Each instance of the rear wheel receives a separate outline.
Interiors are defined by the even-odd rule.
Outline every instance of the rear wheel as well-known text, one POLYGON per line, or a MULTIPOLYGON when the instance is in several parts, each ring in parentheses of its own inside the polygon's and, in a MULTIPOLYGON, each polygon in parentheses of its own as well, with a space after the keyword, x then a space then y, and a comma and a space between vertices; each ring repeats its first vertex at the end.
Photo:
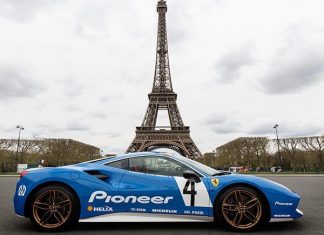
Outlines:
POLYGON ((77 222, 79 215, 79 206, 77 202, 76 198, 72 192, 64 186, 58 185, 51 185, 43 188, 36 192, 31 199, 30 210, 31 212, 30 221, 40 229, 46 231, 54 231, 63 229, 75 222, 77 222))
POLYGON ((254 190, 250 188, 246 187, 234 187, 227 190, 221 195, 219 199, 216 203, 216 215, 218 220, 226 227, 232 230, 237 231, 247 231, 255 229, 259 225, 264 221, 264 219, 266 208, 263 202, 263 198, 254 190))

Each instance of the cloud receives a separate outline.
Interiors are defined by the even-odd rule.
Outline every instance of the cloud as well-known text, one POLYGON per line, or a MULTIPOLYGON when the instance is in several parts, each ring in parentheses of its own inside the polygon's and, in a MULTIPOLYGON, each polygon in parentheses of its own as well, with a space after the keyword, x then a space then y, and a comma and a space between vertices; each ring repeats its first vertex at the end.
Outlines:
POLYGON ((105 119, 107 118, 107 113, 104 112, 100 110, 98 111, 97 111, 93 113, 91 113, 91 116, 96 118, 105 119))
POLYGON ((70 79, 66 79, 63 84, 64 88, 64 93, 69 97, 74 97, 78 96, 83 93, 84 88, 77 80, 77 79, 72 78, 70 79))
POLYGON ((217 77, 219 81, 226 83, 232 82, 234 80, 239 79, 240 75, 241 72, 244 67, 249 66, 255 63, 254 48, 253 44, 250 42, 246 42, 241 45, 235 48, 229 48, 217 61, 215 67, 216 72, 219 73, 217 77))
MULTIPOLYGON (((278 132, 280 138, 286 137, 301 136, 321 135, 324 130, 322 123, 315 123, 308 121, 301 122, 293 119, 286 119, 279 122, 278 132)), ((267 136, 275 138, 275 131, 273 127, 276 123, 275 121, 267 118, 260 118, 262 119, 255 120, 253 124, 252 124, 246 128, 246 133, 258 136, 267 136)))
POLYGON ((86 39, 92 39, 96 38, 102 34, 99 33, 105 32, 106 35, 109 30, 107 30, 108 25, 107 24, 107 20, 111 10, 113 7, 112 5, 116 2, 108 1, 92 1, 90 2, 84 2, 83 7, 79 10, 77 18, 77 23, 75 27, 75 31, 77 35, 86 39))
POLYGON ((94 129, 90 131, 91 135, 96 136, 100 135, 101 136, 105 136, 105 138, 107 138, 111 140, 112 139, 117 139, 123 136, 122 134, 115 132, 107 131, 103 129, 94 129))
POLYGON ((111 138, 118 138, 122 136, 121 134, 115 133, 110 133, 109 136, 111 138))
POLYGON ((66 131, 64 130, 66 129, 61 126, 53 124, 55 123, 39 122, 41 123, 37 123, 37 125, 33 128, 33 132, 37 134, 35 135, 42 135, 42 134, 47 132, 48 133, 58 133, 66 131))
POLYGON ((237 127, 237 123, 230 123, 226 125, 221 125, 213 127, 212 130, 218 134, 228 134, 235 133, 239 131, 237 127))
POLYGON ((55 3, 56 4, 62 2, 61 0, 54 0, 56 1, 48 0, 26 0, 20 1, 22 0, 1 0, 0 3, 0 17, 4 17, 20 22, 25 22, 25 21, 33 19, 40 9, 44 8, 46 6, 53 4, 54 1, 55 3))
POLYGON ((126 149, 124 146, 124 148, 122 147, 115 147, 104 145, 100 146, 99 147, 99 148, 104 150, 105 153, 115 153, 113 154, 120 153, 124 153, 126 149))
POLYGON ((247 134, 263 136, 268 135, 273 135, 274 131, 273 127, 276 123, 275 120, 267 119, 269 118, 260 118, 262 119, 253 120, 253 123, 249 123, 249 124, 246 129, 247 134))
POLYGON ((86 131, 90 130, 90 129, 89 125, 85 123, 78 120, 74 120, 76 121, 71 121, 67 123, 66 128, 66 130, 71 131, 86 131))
POLYGON ((233 113, 229 113, 225 114, 226 113, 221 114, 219 113, 217 114, 213 114, 206 118, 205 123, 206 124, 215 132, 218 134, 226 134, 235 133, 239 131, 241 126, 239 122, 234 119, 234 115, 233 113))
POLYGON ((44 91, 44 87, 38 82, 29 77, 29 76, 25 71, 21 71, 16 68, 12 67, 0 67, 0 99, 6 99, 26 97, 32 97, 44 91))
POLYGON ((323 47, 324 34, 323 30, 314 28, 306 24, 301 23, 290 26, 283 34, 284 39, 282 44, 276 51, 268 65, 267 74, 262 80, 261 84, 267 93, 274 94, 297 93, 321 81, 324 77, 324 45, 323 47))
POLYGON ((187 1, 185 3, 182 1, 172 1, 174 2, 167 3, 169 9, 168 13, 166 17, 167 23, 168 44, 172 46, 176 46, 178 47, 185 43, 188 38, 189 38, 190 34, 190 27, 188 27, 188 18, 190 18, 190 8, 193 3, 191 3, 187 1), (179 8, 183 9, 181 11, 175 12, 174 9, 181 9, 179 8), (176 24, 170 23, 172 22, 176 22, 176 24))
POLYGON ((80 104, 74 103, 69 103, 71 104, 67 104, 64 108, 65 110, 70 111, 80 111, 83 109, 78 105, 80 104))
POLYGON ((222 123, 226 122, 226 121, 228 117, 226 115, 222 114, 215 114, 211 115, 207 118, 206 119, 205 123, 207 124, 214 125, 222 124, 222 123))
POLYGON ((299 136, 297 137, 304 136, 313 136, 322 135, 324 131, 323 125, 319 123, 303 122, 302 124, 301 122, 291 121, 292 122, 287 122, 280 124, 278 130, 281 138, 299 136))
POLYGON ((102 96, 101 95, 100 100, 102 103, 107 103, 109 102, 121 100, 123 97, 122 95, 104 95, 106 96, 102 96))
POLYGON ((16 126, 8 127, 0 126, 0 131, 7 133, 11 133, 15 131, 16 130, 16 126))

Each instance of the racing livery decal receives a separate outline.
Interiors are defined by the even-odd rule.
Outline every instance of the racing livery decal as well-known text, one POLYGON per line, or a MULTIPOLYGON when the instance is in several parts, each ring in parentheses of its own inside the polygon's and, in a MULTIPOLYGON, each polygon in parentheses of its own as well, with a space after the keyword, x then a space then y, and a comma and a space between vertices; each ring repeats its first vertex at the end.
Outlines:
POLYGON ((25 185, 20 185, 18 189, 18 196, 24 196, 26 192, 26 188, 27 189, 25 185))
POLYGON ((146 196, 139 196, 139 197, 131 195, 126 197, 119 195, 111 196, 106 193, 107 192, 101 191, 96 191, 91 194, 91 195, 88 202, 90 203, 94 202, 95 199, 100 200, 104 200, 106 204, 110 202, 115 203, 137 203, 146 204, 152 202, 150 203, 159 204, 166 204, 171 200, 174 198, 171 196, 166 197, 156 196, 152 197, 146 196))
POLYGON ((213 186, 217 187, 219 183, 219 179, 218 178, 215 178, 211 179, 211 182, 213 186))
POLYGON ((101 207, 94 207, 90 205, 87 207, 88 212, 89 211, 98 212, 113 212, 113 211, 112 207, 107 206, 101 207))
POLYGON ((182 196, 185 206, 207 207, 211 207, 211 204, 209 195, 205 185, 202 181, 198 183, 193 180, 189 180, 182 177, 174 177, 182 196))

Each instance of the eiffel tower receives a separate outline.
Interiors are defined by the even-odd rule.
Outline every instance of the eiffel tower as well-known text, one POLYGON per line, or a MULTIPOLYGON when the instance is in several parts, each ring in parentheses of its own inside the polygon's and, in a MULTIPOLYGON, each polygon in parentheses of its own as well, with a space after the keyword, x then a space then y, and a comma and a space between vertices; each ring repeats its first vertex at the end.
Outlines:
POLYGON ((166 22, 167 3, 163 0, 159 0, 157 4, 158 20, 158 29, 157 40, 156 59, 154 80, 152 92, 148 96, 149 100, 149 104, 141 126, 136 127, 136 135, 126 152, 149 151, 159 148, 167 148, 172 149, 187 157, 192 158, 202 157, 202 155, 190 136, 190 130, 189 126, 185 126, 182 119, 176 102, 177 98, 177 94, 173 90, 171 81, 169 61, 166 22), (159 110, 167 110, 170 123, 170 126, 157 126, 157 118, 159 110))

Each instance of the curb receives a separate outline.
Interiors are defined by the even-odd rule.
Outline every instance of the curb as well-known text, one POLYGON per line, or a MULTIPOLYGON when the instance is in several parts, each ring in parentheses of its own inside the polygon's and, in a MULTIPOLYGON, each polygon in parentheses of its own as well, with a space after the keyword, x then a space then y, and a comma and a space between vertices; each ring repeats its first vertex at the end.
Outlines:
POLYGON ((0 175, 0 177, 19 177, 19 175, 0 175))

